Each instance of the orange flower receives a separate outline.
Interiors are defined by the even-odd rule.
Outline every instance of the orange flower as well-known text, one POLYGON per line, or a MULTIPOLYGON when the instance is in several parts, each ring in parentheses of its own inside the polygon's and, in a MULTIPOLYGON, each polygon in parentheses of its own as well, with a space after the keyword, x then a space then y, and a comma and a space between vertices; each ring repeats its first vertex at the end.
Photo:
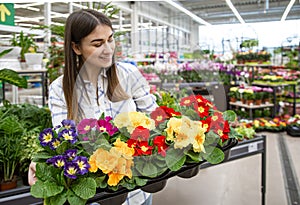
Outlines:
POLYGON ((101 148, 97 149, 89 159, 89 163, 91 164, 91 168, 89 170, 92 172, 96 172, 98 168, 105 174, 108 174, 109 178, 107 183, 111 186, 115 186, 122 180, 124 176, 126 176, 130 178, 132 177, 132 173, 131 168, 133 165, 133 159, 132 155, 134 154, 134 149, 128 147, 126 143, 121 141, 119 137, 114 144, 115 146, 110 149, 110 151, 105 150, 101 148))

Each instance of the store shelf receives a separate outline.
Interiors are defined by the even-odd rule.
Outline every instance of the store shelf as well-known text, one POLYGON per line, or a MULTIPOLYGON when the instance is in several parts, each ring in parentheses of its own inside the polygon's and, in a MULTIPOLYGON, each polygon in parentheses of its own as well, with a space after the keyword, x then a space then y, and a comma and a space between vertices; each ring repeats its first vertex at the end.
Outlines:
POLYGON ((254 105, 250 104, 250 105, 242 103, 241 101, 236 101, 238 102, 229 102, 229 109, 232 109, 233 106, 240 107, 247 109, 248 109, 249 113, 250 120, 251 119, 253 119, 253 110, 258 109, 268 108, 272 108, 274 109, 273 114, 273 118, 275 115, 275 107, 273 103, 268 104, 254 105))

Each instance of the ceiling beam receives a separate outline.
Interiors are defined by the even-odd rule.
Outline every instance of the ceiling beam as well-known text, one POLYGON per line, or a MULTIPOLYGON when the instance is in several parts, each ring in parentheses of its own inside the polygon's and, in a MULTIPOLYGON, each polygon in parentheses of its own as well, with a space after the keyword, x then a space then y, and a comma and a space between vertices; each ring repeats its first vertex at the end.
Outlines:
POLYGON ((287 17, 291 9, 295 2, 295 0, 291 0, 287 6, 285 11, 284 12, 282 16, 281 21, 285 21, 285 20, 287 17))
POLYGON ((240 22, 241 24, 245 24, 245 21, 244 20, 239 13, 232 3, 231 0, 226 0, 226 4, 227 3, 229 7, 235 15, 240 22))

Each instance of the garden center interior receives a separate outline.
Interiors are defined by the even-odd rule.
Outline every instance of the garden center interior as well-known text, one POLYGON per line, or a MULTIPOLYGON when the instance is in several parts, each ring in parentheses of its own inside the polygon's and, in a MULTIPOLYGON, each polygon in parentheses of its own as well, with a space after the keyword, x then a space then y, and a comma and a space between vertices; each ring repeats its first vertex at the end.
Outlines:
MULTIPOLYGON (((300 113, 300 0, 210 0, 114 1, 82 1, 70 0, 64 1, 4 0, 0 5, 0 180, 0 205, 43 204, 43 199, 52 204, 87 204, 98 201, 102 204, 120 204, 127 201, 126 197, 122 201, 114 202, 119 196, 127 196, 128 188, 135 189, 149 190, 150 185, 161 185, 153 193, 153 205, 197 205, 201 204, 216 205, 240 204, 247 205, 285 205, 300 204, 300 113), (164 109, 164 113, 170 114, 167 119, 153 130, 149 129, 150 136, 147 146, 152 146, 150 159, 146 159, 146 151, 141 158, 135 157, 132 170, 134 177, 122 173, 119 186, 112 187, 109 183, 110 175, 98 167, 102 176, 96 179, 96 175, 80 176, 72 182, 68 177, 62 186, 58 176, 66 178, 62 171, 51 179, 54 167, 43 162, 39 169, 40 183, 29 186, 27 177, 30 162, 35 159, 44 162, 57 151, 44 148, 40 141, 45 129, 52 127, 50 111, 48 107, 49 85, 64 73, 64 27, 67 17, 74 11, 87 8, 100 11, 109 17, 113 25, 116 47, 114 55, 115 60, 136 66, 149 85, 150 91, 156 98, 156 103, 164 109), (176 128, 172 138, 168 137, 171 128, 161 129, 170 124, 172 119, 183 119, 187 114, 190 119, 187 123, 201 125, 205 138, 196 152, 195 141, 199 142, 199 135, 183 149, 176 149, 176 128), (83 193, 72 187, 81 179, 93 181, 97 187, 97 192, 86 197, 91 188, 83 193), (151 141, 158 133, 165 136, 165 144, 155 147, 155 140, 151 141), (153 174, 152 172, 159 169, 164 170, 153 174), (179 153, 173 150, 184 150, 179 153), (46 166, 51 167, 47 172, 46 166), (160 149, 164 149, 165 156, 160 149), (38 158, 36 153, 41 153, 38 158)), ((110 144, 102 145, 108 149, 116 144, 108 140, 110 144)), ((121 138, 132 137, 129 130, 121 138)), ((184 119, 179 126, 184 130, 184 119)), ((194 131, 192 126, 187 133, 194 131)), ((84 143, 76 142, 78 147, 84 143)), ((132 156, 141 156, 139 152, 132 156)), ((61 148, 57 152, 63 153, 61 148)), ((88 152, 83 151, 86 157, 88 152)))

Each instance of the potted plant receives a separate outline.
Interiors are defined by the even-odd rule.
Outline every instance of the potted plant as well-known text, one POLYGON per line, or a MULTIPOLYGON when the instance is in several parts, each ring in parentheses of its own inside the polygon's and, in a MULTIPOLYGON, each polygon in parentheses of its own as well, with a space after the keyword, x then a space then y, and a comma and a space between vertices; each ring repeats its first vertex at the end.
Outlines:
POLYGON ((239 97, 238 88, 239 87, 231 87, 228 93, 228 95, 230 99, 231 102, 236 102, 239 97))
POLYGON ((1 135, 0 142, 0 164, 2 169, 1 172, 2 173, 0 186, 0 190, 12 189, 17 186, 16 169, 20 160, 21 156, 21 147, 22 149, 21 141, 21 137, 24 132, 24 127, 17 117, 10 115, 6 113, 0 113, 1 117, 0 124, 0 131, 1 135))
POLYGON ((36 52, 38 47, 33 38, 31 35, 25 35, 22 30, 19 35, 15 34, 14 34, 12 39, 11 40, 11 45, 13 46, 17 46, 21 47, 20 56, 21 67, 22 66, 24 66, 24 62, 26 62, 25 58, 25 54, 28 53, 34 53, 36 52))

